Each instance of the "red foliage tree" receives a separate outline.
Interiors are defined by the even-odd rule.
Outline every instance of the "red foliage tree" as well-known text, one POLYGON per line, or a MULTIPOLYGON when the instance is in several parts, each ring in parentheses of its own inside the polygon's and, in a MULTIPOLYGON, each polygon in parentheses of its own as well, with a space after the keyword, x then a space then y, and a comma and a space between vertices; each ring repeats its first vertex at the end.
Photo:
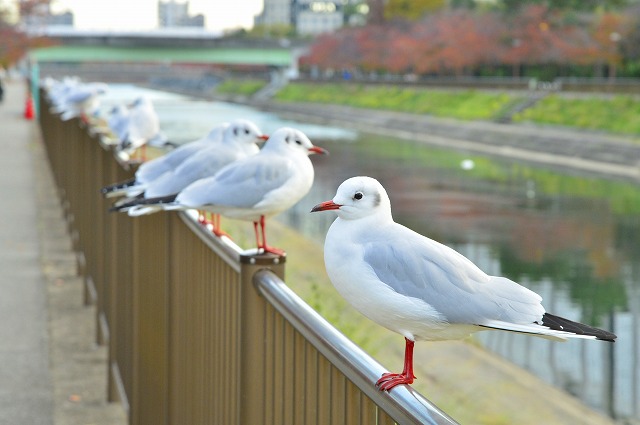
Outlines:
POLYGON ((609 65, 609 76, 615 79, 617 67, 622 63, 623 58, 621 48, 621 44, 628 36, 631 30, 631 22, 620 15, 611 13, 607 13, 598 17, 593 26, 592 35, 593 43, 592 56, 592 60, 598 64, 605 63, 609 65))
POLYGON ((464 9, 447 10, 426 16, 414 23, 396 21, 382 25, 372 25, 360 28, 345 29, 333 34, 321 36, 312 47, 307 61, 322 68, 347 69, 401 73, 452 75, 465 75, 482 66, 511 65, 517 76, 522 65, 573 64, 586 65, 598 63, 608 63, 610 67, 618 65, 622 61, 618 41, 625 39, 630 31, 621 15, 607 14, 597 17, 592 14, 572 14, 569 20, 565 12, 540 4, 523 7, 513 14, 503 15, 496 12, 479 13, 464 9))

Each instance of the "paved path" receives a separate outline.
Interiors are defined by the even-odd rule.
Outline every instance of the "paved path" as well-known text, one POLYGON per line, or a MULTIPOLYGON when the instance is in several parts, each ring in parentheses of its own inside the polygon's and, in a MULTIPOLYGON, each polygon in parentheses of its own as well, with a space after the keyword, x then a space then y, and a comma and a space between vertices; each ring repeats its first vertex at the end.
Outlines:
POLYGON ((95 345, 95 307, 83 305, 83 279, 77 275, 75 258, 36 122, 23 118, 26 91, 24 82, 15 81, 5 85, 5 102, 0 105, 0 226, 0 347, 0 425, 123 425, 128 422, 122 405, 107 402, 107 348, 95 345))
POLYGON ((53 424, 52 384, 48 366, 47 299, 40 263, 40 247, 36 222, 36 202, 30 150, 37 133, 36 127, 22 117, 25 91, 23 85, 6 84, 4 101, 0 106, 0 198, 2 202, 0 215, 0 425, 22 424, 37 425, 53 424))

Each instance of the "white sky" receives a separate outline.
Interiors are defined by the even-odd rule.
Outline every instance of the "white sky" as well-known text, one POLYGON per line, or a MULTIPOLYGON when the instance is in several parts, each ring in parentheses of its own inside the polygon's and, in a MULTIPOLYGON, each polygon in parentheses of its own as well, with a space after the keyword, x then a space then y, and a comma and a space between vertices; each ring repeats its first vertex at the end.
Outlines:
MULTIPOLYGON (((68 10, 74 13, 74 23, 76 28, 83 29, 115 29, 140 30, 156 28, 158 20, 158 0, 53 0, 51 4, 52 11, 57 12, 68 10)), ((204 14, 207 29, 218 30, 242 27, 249 28, 253 26, 253 17, 261 12, 263 5, 263 0, 189 0, 189 15, 204 14)), ((187 0, 178 0, 182 2, 187 0)))

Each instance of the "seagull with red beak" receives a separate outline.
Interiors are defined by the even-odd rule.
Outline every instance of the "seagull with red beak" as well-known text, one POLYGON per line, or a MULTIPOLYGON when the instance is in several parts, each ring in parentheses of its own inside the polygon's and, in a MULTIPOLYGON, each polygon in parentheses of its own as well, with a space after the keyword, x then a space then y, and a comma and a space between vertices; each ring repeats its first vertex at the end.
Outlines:
POLYGON ((456 251, 409 229, 393 221, 390 201, 386 191, 378 181, 369 177, 355 177, 342 182, 334 199, 316 205, 311 211, 336 211, 338 217, 331 226, 326 237, 324 249, 325 266, 330 279, 340 294, 360 312, 375 322, 404 336, 405 340, 404 370, 400 373, 386 373, 375 383, 379 389, 388 391, 400 384, 411 384, 415 378, 413 370, 413 349, 415 340, 441 340, 460 339, 480 330, 499 330, 517 332, 562 341, 571 338, 596 339, 613 342, 617 336, 612 333, 547 313, 541 303, 541 296, 505 277, 487 275, 468 259, 456 251))
POLYGON ((307 194, 313 184, 314 176, 314 168, 309 158, 310 154, 328 154, 326 150, 313 145, 306 135, 297 129, 286 127, 277 130, 272 134, 258 154, 231 163, 211 177, 199 180, 191 184, 176 195, 165 197, 145 199, 128 209, 128 215, 135 216, 152 213, 161 210, 174 210, 195 209, 216 213, 229 218, 253 221, 258 251, 272 253, 278 255, 286 255, 283 250, 269 246, 266 240, 265 219, 282 212, 293 206, 307 194))

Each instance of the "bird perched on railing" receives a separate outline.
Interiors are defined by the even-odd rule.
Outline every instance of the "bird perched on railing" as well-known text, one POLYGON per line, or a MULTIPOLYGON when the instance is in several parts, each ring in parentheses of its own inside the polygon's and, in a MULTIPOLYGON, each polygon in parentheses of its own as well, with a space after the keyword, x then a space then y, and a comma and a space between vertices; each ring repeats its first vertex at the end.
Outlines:
POLYGON ((308 193, 314 180, 314 168, 308 156, 315 153, 327 154, 326 150, 313 145, 306 135, 298 130, 286 127, 277 130, 269 138, 259 153, 229 164, 213 176, 192 183, 176 195, 142 200, 127 210, 130 217, 152 213, 162 210, 174 210, 197 209, 220 214, 224 216, 253 222, 258 250, 284 256, 283 250, 269 246, 266 239, 265 218, 278 214, 294 205, 308 193))
POLYGON ((258 153, 259 149, 257 143, 268 139, 254 123, 248 120, 239 119, 230 123, 224 123, 215 127, 205 136, 197 140, 184 144, 173 150, 159 157, 141 164, 135 174, 135 178, 103 187, 100 191, 107 197, 121 196, 132 197, 142 194, 147 198, 175 194, 192 182, 201 178, 208 177, 212 175, 224 166, 246 156, 258 153), (188 166, 181 167, 186 161, 190 161, 188 166))
POLYGON ((110 108, 109 114, 106 121, 109 133, 110 132, 117 137, 117 140, 120 140, 125 137, 128 125, 129 115, 129 109, 127 105, 123 104, 119 104, 110 108))
POLYGON ((148 97, 144 96, 137 97, 131 106, 121 133, 118 136, 120 140, 116 147, 116 151, 125 159, 129 159, 132 154, 139 149, 141 150, 141 160, 146 161, 146 154, 145 150, 147 145, 156 145, 161 146, 166 142, 166 138, 160 131, 160 120, 152 102, 148 97))
MULTIPOLYGON (((210 132, 207 138, 203 141, 189 143, 184 149, 192 152, 178 166, 165 172, 158 177, 146 183, 127 188, 127 194, 129 198, 115 204, 113 210, 117 211, 126 210, 137 203, 137 198, 131 200, 131 196, 141 195, 139 197, 150 198, 172 195, 176 194, 195 181, 215 175, 221 169, 228 164, 259 152, 258 142, 262 142, 268 138, 255 124, 247 120, 236 120, 230 124, 224 127, 221 136, 214 134, 215 131, 210 132)), ((213 226, 214 233, 221 235, 219 215, 215 215, 212 222, 207 221, 206 214, 202 213, 200 217, 200 223, 213 226)), ((177 159, 175 155, 171 155, 173 159, 177 159)))
POLYGON ((325 265, 330 279, 340 294, 360 312, 375 322, 404 336, 406 341, 403 373, 384 373, 375 385, 381 390, 390 390, 400 384, 411 384, 415 378, 413 371, 413 347, 416 340, 443 340, 463 338, 474 332, 490 329, 517 332, 558 340, 573 338, 597 339, 614 342, 616 334, 546 313, 539 295, 507 278, 487 275, 463 255, 448 247, 421 235, 395 222, 392 218, 390 200, 383 186, 375 179, 368 177, 353 177, 342 183, 333 199, 316 205, 311 212, 335 210, 338 216, 327 233, 324 249, 325 265))
POLYGON ((52 108, 52 112, 60 114, 61 121, 66 121, 78 117, 87 122, 90 116, 94 115, 98 110, 100 102, 100 96, 104 94, 108 91, 108 84, 98 82, 90 83, 82 83, 76 82, 63 87, 64 90, 55 98, 55 102, 52 108))

